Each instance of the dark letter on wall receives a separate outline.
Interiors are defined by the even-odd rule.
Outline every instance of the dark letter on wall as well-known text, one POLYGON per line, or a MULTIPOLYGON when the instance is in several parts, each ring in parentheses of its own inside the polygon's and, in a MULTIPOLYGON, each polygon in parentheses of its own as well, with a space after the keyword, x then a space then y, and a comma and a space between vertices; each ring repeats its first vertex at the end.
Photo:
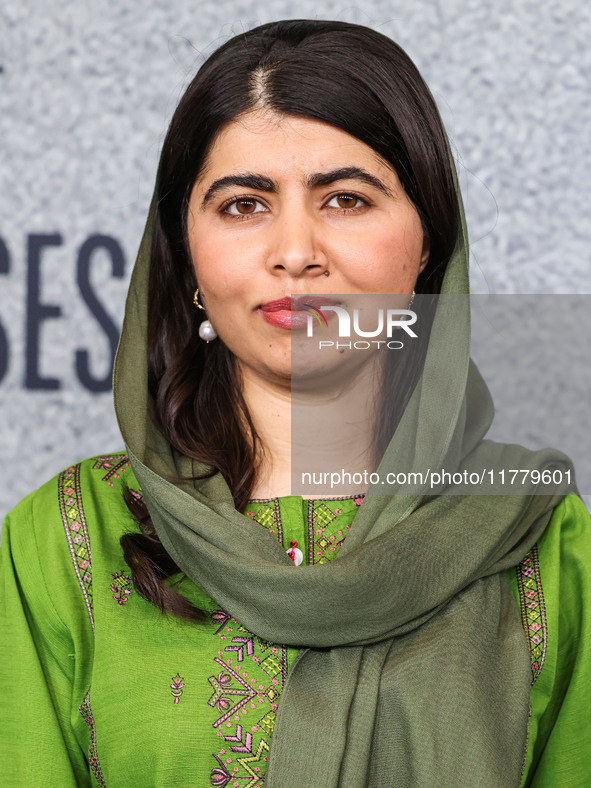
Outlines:
POLYGON ((80 248, 78 255, 77 268, 78 285, 82 296, 95 318, 107 337, 111 348, 111 365, 104 378, 95 378, 90 371, 88 350, 76 350, 76 369, 80 382, 89 390, 95 392, 104 392, 110 390, 113 364, 119 335, 119 330, 106 312, 93 290, 90 281, 90 270, 93 253, 98 249, 104 249, 110 254, 112 265, 112 275, 121 279, 124 275, 125 265, 123 252, 117 240, 111 237, 103 235, 95 235, 89 237, 80 248))
MULTIPOLYGON (((9 359, 8 340, 6 333, 1 323, 0 324, 0 383, 7 372, 9 359)), ((10 269, 10 262, 8 250, 4 240, 0 237, 0 274, 8 274, 10 269)))
POLYGON ((61 307, 57 305, 42 304, 39 300, 40 292, 40 277, 41 255, 43 248, 49 246, 61 246, 63 237, 58 233, 50 235, 28 235, 27 306, 26 339, 26 362, 25 385, 26 389, 45 390, 57 390, 62 386, 58 378, 44 377, 39 376, 39 346, 40 328, 42 321, 51 318, 57 318, 61 316, 61 307))

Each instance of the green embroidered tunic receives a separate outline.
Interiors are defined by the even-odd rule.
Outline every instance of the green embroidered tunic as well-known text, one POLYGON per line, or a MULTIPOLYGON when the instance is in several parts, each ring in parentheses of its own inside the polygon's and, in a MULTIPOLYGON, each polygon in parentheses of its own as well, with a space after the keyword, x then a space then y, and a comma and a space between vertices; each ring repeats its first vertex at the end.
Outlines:
MULTIPOLYGON (((210 615, 206 624, 194 624, 162 613, 136 594, 118 540, 124 531, 139 531, 123 500, 123 483, 141 495, 125 454, 90 459, 69 468, 27 498, 6 518, 1 552, 0 601, 1 640, 0 709, 0 785, 33 788, 51 786, 231 786, 251 788, 262 787, 281 690, 297 650, 261 640, 246 629, 180 573, 168 581, 210 615)), ((570 495, 557 507, 545 534, 517 568, 507 571, 519 607, 532 658, 531 714, 522 785, 535 788, 582 787, 591 785, 591 727, 588 710, 591 693, 591 519, 580 499, 570 495)), ((364 497, 316 500, 288 497, 250 501, 244 513, 265 527, 301 564, 321 563, 335 558, 364 497)))

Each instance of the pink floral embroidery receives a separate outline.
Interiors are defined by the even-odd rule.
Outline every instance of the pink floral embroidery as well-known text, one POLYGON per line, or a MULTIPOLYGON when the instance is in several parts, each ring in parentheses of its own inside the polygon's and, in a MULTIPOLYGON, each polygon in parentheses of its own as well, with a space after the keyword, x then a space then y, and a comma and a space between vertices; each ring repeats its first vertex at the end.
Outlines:
POLYGON ((82 499, 80 480, 80 463, 67 469, 60 474, 58 481, 58 496, 61 516, 73 566, 85 603, 91 626, 94 634, 92 563, 90 545, 82 499))
POLYGON ((116 572, 112 574, 113 581, 111 584, 111 589, 113 598, 117 603, 120 606, 124 605, 128 599, 132 589, 132 579, 129 574, 122 572, 116 572))
POLYGON ((171 693, 174 698, 174 704, 177 705, 178 704, 183 693, 184 684, 184 680, 177 671, 176 676, 172 678, 171 693))
MULTIPOLYGON (((537 545, 535 545, 516 568, 516 576, 518 585, 521 616, 530 651, 532 675, 531 684, 535 682, 541 672, 545 659, 547 644, 547 626, 544 596, 542 586, 537 545)), ((532 713, 532 709, 530 704, 529 712, 526 743, 523 756, 521 773, 523 775, 527 759, 529 744, 529 719, 532 713)))
POLYGON ((532 684, 535 682, 544 664, 547 644, 546 612, 541 580, 537 545, 532 548, 516 569, 516 575, 518 584, 523 627, 527 637, 531 655, 532 675, 532 684))
POLYGON ((103 788, 105 787, 105 782, 99 762, 97 749, 95 723, 90 704, 90 694, 91 688, 89 687, 79 706, 80 713, 87 724, 89 729, 89 735, 88 758, 91 770, 98 784, 103 788))
POLYGON ((119 479, 121 474, 125 472, 130 465, 128 456, 125 454, 119 454, 117 455, 110 455, 97 457, 93 465, 93 470, 102 470, 107 472, 102 478, 103 481, 107 482, 110 487, 114 486, 112 478, 119 479))

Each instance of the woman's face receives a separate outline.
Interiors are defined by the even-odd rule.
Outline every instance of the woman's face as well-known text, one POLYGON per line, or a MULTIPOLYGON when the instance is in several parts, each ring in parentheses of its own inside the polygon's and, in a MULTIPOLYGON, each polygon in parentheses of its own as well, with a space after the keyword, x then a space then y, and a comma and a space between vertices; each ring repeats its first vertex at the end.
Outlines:
MULTIPOLYGON (((216 137, 204 167, 192 190, 188 214, 188 238, 202 303, 220 338, 236 356, 243 370, 273 381, 290 378, 292 340, 306 335, 305 323, 289 310, 269 311, 264 305, 295 295, 368 294, 410 294, 430 254, 417 211, 403 189, 395 171, 369 146, 332 125, 311 119, 260 111, 244 115, 227 125, 216 137)), ((408 295, 398 305, 407 306, 408 295)))

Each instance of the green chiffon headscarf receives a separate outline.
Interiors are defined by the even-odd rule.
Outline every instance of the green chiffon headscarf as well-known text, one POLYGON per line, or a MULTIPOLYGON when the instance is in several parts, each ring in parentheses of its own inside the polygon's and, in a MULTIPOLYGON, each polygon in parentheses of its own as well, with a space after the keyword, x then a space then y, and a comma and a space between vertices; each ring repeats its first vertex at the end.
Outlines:
MULTIPOLYGON (((123 438, 157 533, 176 564, 199 587, 252 632, 263 639, 300 648, 283 689, 272 740, 265 783, 268 788, 425 788, 435 786, 518 786, 527 732, 531 672, 529 655, 518 609, 504 570, 518 564, 542 534, 561 495, 473 495, 400 489, 391 495, 370 487, 338 556, 326 564, 295 567, 275 537, 235 509, 231 492, 221 474, 180 487, 167 479, 198 475, 207 467, 173 450, 151 419, 147 378, 147 312, 151 238, 156 202, 154 198, 132 277, 114 373, 115 406, 123 438)), ((456 248, 446 272, 422 376, 377 471, 440 469, 477 471, 501 467, 525 469, 563 467, 567 460, 556 451, 536 452, 483 440, 494 414, 490 394, 470 358, 470 331, 467 234, 459 189, 455 181, 462 221, 456 248)))

